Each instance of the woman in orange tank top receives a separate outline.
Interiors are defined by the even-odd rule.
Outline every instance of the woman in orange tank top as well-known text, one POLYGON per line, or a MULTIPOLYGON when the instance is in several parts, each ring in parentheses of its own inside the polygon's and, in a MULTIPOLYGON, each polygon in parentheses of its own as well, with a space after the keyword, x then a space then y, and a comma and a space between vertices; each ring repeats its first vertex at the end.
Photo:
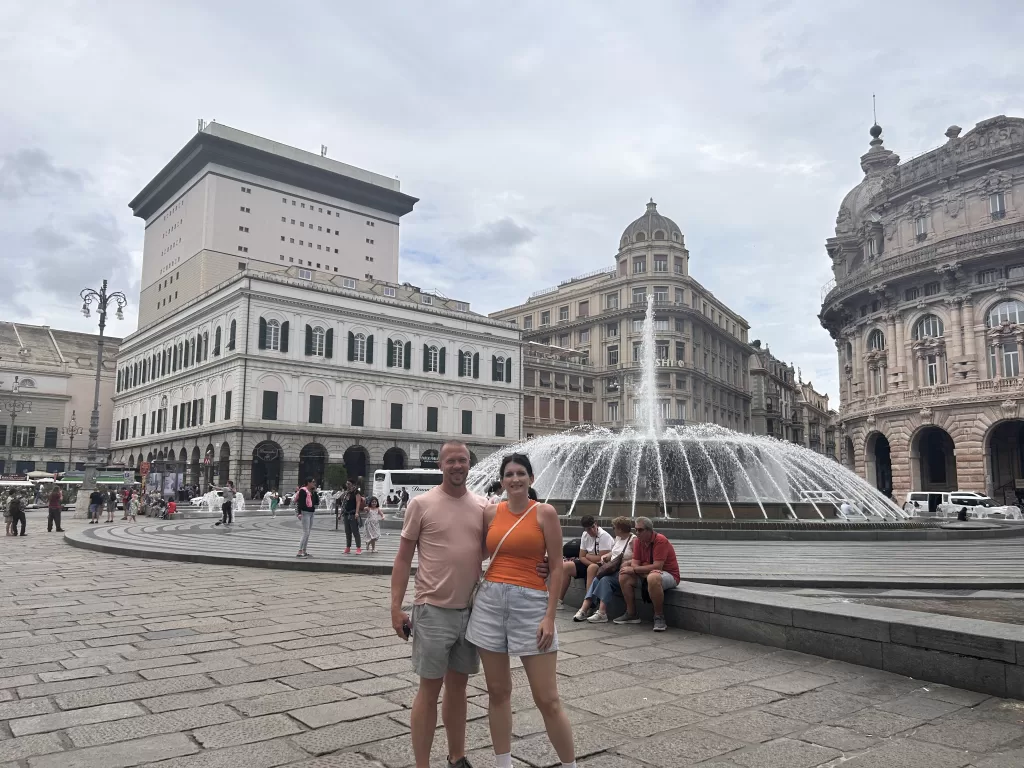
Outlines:
POLYGON ((489 722, 497 768, 511 768, 511 746, 512 728, 510 655, 519 656, 524 666, 535 702, 543 717, 547 734, 564 768, 576 768, 572 729, 558 695, 556 670, 557 650, 555 614, 564 576, 562 568, 553 569, 547 583, 537 574, 536 565, 547 555, 549 562, 558 562, 562 549, 562 530, 556 511, 551 505, 535 502, 530 495, 534 474, 529 458, 519 453, 503 458, 500 471, 501 482, 508 500, 485 509, 486 546, 491 561, 474 603, 465 638, 478 648, 485 674, 489 698, 489 722))

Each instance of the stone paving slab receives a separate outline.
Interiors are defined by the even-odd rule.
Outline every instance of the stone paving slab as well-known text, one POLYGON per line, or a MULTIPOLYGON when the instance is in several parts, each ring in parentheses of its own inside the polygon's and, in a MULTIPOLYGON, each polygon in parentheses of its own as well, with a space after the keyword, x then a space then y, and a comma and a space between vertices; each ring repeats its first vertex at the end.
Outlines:
MULTIPOLYGON (((0 768, 279 768, 408 768, 413 765, 408 721, 415 688, 407 644, 392 636, 388 627, 389 578, 371 575, 299 572, 125 558, 65 546, 59 537, 38 535, 7 542, 0 570, 0 768)), ((648 626, 574 624, 568 610, 557 617, 562 646, 559 688, 579 746, 580 768, 835 768, 969 768, 1020 768, 1024 763, 1024 704, 806 654, 674 629, 655 635, 648 626)), ((513 666, 513 751, 515 768, 544 768, 557 765, 521 664, 513 666)), ((491 765, 485 680, 472 677, 467 746, 477 768, 491 765)), ((435 735, 432 765, 444 766, 445 738, 441 727, 435 735)))

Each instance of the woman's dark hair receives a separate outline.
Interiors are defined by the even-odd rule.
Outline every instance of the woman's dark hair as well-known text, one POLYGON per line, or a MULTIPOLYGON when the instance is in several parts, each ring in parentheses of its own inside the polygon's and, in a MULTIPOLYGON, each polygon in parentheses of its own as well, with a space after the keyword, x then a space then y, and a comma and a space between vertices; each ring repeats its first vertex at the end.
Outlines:
POLYGON ((528 490, 528 498, 533 501, 539 501, 539 498, 534 488, 531 486, 528 490))
POLYGON ((525 468, 531 479, 534 475, 532 465, 529 459, 525 454, 518 453, 514 453, 504 457, 501 463, 499 473, 499 483, 504 474, 505 470, 508 464, 513 463, 517 464, 525 468))
POLYGON ((500 480, 492 482, 487 488, 485 493, 489 494, 496 494, 500 495, 503 489, 500 480))

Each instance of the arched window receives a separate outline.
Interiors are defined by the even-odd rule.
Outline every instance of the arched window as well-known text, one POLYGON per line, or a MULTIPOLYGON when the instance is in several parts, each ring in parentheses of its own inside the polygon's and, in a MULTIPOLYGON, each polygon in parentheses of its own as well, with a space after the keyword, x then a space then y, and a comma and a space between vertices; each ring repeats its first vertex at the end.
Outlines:
POLYGON ((236 321, 232 320, 230 325, 229 332, 228 342, 227 347, 228 350, 234 350, 236 346, 236 321))
POLYGON ((213 354, 216 356, 220 355, 221 347, 222 332, 220 326, 215 330, 214 341, 214 345, 213 354))
POLYGON ((1017 324, 1024 321, 1024 303, 1016 300, 1010 300, 999 303, 989 311, 987 322, 987 327, 995 327, 1007 323, 1017 324))
POLYGON ((645 241, 646 237, 644 232, 638 232, 635 238, 637 242, 645 241))
POLYGON ((773 398, 767 396, 766 401, 766 411, 772 412, 774 407, 774 403, 773 398))
POLYGON ((202 354, 202 358, 205 362, 208 358, 209 350, 209 336, 208 332, 204 331, 203 333, 202 354))
POLYGON ((281 326, 279 321, 271 319, 267 322, 266 349, 273 350, 280 350, 280 334, 281 326))
POLYGON ((497 381, 505 381, 505 371, 506 359, 502 356, 497 356, 495 359, 495 374, 494 379, 497 381))
POLYGON ((360 332, 354 335, 353 360, 361 362, 365 362, 366 356, 366 336, 360 332))
POLYGON ((853 354, 852 344, 849 342, 847 342, 846 347, 846 359, 847 363, 852 362, 853 354))
POLYGON ((473 353, 468 351, 460 352, 459 358, 460 366, 460 371, 459 375, 463 377, 472 377, 472 373, 473 353))
POLYGON ((663 240, 665 239, 665 235, 664 231, 660 230, 656 230, 654 234, 654 239, 657 240, 663 240))
POLYGON ((393 340, 392 345, 392 353, 393 367, 401 368, 405 367, 405 344, 400 340, 393 340))
POLYGON ((875 329, 869 334, 868 341, 868 347, 870 351, 879 351, 885 349, 885 338, 883 332, 879 329, 875 329))
POLYGON ((326 332, 324 328, 318 326, 313 328, 312 333, 312 354, 315 356, 324 356, 325 352, 325 346, 326 332))
POLYGON ((919 340, 927 338, 935 338, 942 337, 944 333, 943 323, 939 317, 930 313, 921 318, 914 327, 912 336, 913 340, 919 340))
POLYGON ((431 346, 427 348, 426 372, 439 372, 439 349, 435 346, 431 346))

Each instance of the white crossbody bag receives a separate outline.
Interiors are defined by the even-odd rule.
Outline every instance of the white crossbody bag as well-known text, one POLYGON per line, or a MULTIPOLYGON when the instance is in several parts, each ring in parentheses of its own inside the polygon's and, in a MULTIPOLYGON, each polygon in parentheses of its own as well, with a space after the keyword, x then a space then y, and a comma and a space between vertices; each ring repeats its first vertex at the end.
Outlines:
POLYGON ((497 556, 504 542, 520 523, 538 506, 538 502, 534 502, 516 521, 509 529, 501 539, 491 557, 487 567, 474 586, 469 599, 468 606, 470 609, 474 605, 477 594, 497 556))

